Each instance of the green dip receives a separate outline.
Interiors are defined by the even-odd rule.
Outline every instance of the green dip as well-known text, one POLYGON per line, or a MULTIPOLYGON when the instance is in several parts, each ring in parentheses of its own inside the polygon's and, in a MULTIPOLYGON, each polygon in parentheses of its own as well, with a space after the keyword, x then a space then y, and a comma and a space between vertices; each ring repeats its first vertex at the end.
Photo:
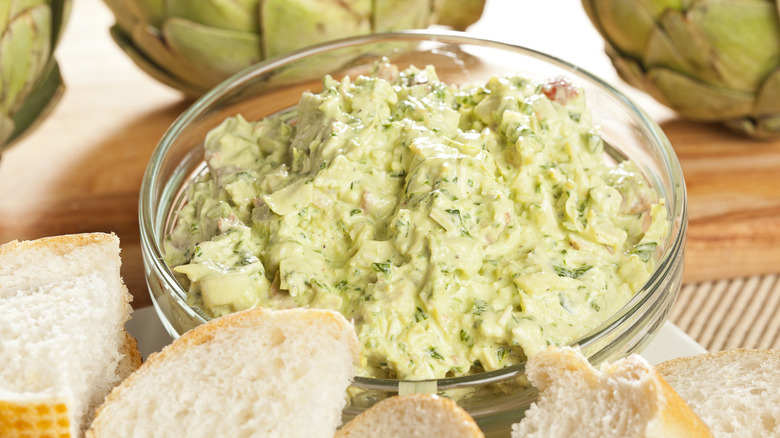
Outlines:
POLYGON ((457 86, 440 82, 433 68, 399 70, 384 64, 371 75, 338 81, 325 76, 321 94, 303 93, 294 117, 276 116, 252 123, 239 116, 229 118, 207 135, 204 145, 208 172, 192 184, 166 244, 166 259, 189 289, 188 301, 213 317, 256 306, 278 309, 298 306, 335 309, 353 321, 365 356, 360 375, 408 379, 442 378, 498 369, 522 361, 549 345, 570 344, 618 311, 649 277, 667 230, 667 210, 632 162, 608 163, 597 128, 592 125, 583 92, 561 78, 538 84, 521 77, 493 77, 485 83, 457 86))

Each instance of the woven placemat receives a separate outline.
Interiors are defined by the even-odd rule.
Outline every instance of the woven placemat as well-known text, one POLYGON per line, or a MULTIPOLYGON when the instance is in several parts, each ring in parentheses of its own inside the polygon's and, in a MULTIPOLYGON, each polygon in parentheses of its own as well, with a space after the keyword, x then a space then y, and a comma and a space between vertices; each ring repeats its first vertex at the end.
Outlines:
POLYGON ((769 348, 780 349, 780 275, 769 275, 691 284, 683 286, 669 317, 670 321, 676 325, 709 351, 718 351, 733 348, 769 348))

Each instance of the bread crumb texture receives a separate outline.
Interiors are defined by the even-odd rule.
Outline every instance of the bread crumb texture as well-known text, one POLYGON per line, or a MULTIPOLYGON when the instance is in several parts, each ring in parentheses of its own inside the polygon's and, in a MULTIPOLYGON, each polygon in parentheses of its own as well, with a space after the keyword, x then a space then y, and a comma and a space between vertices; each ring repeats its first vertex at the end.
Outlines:
POLYGON ((723 438, 780 437, 780 391, 777 386, 780 381, 780 351, 774 350, 730 349, 719 352, 675 359, 657 365, 658 371, 710 428, 716 437, 723 438))
POLYGON ((526 368, 527 377, 539 391, 538 400, 527 410, 523 419, 512 427, 512 438, 580 437, 609 438, 691 437, 712 437, 702 422, 641 356, 632 355, 612 363, 603 363, 598 369, 593 367, 578 349, 570 347, 552 347, 530 358, 526 368))
POLYGON ((142 366, 114 389, 99 410, 86 436, 111 438, 156 436, 161 437, 292 437, 331 438, 341 420, 341 412, 346 404, 346 390, 353 378, 359 353, 354 328, 338 313, 324 310, 298 309, 272 311, 256 308, 212 320, 189 331, 159 352, 152 354, 142 366))
MULTIPOLYGON (((129 303, 131 298, 120 277, 119 239, 111 234, 94 233, 89 234, 58 236, 23 242, 14 241, 0 246, 0 377, 0 438, 33 437, 77 437, 91 421, 94 410, 123 376, 118 375, 119 364, 127 357, 134 357, 128 349, 137 347, 128 341, 124 326, 131 310, 129 303)), ((130 361, 124 368, 132 368, 136 361, 130 361)))

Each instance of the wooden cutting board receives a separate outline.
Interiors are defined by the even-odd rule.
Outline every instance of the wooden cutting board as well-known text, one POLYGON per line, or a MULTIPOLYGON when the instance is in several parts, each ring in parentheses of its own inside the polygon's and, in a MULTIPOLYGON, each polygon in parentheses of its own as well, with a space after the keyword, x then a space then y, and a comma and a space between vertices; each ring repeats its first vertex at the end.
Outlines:
MULTIPOLYGON (((82 0, 75 2, 68 28, 57 55, 68 87, 64 99, 42 126, 5 153, 0 160, 0 243, 66 233, 98 231, 115 232, 121 239, 124 280, 135 297, 134 307, 150 305, 143 272, 137 216, 138 194, 146 163, 163 132, 190 103, 177 92, 154 81, 136 67, 112 42, 107 31, 114 19, 100 0, 82 0)), ((490 0, 483 19, 469 31, 476 34, 515 42, 542 50, 584 66, 634 97, 663 127, 679 155, 688 187, 690 223, 685 264, 685 282, 693 282, 780 272, 780 152, 780 141, 758 142, 739 137, 720 127, 678 120, 673 114, 643 95, 620 83, 602 50, 603 44, 580 11, 565 16, 567 35, 578 34, 582 38, 540 39, 536 36, 545 31, 544 23, 532 22, 523 30, 503 22, 517 16, 519 8, 537 8, 527 14, 549 14, 558 2, 517 2, 513 0, 490 0)))
POLYGON ((712 280, 780 272, 780 141, 764 142, 747 140, 719 127, 671 119, 661 125, 675 148, 683 169, 689 200, 689 228, 685 266, 685 278, 686 282, 712 280))

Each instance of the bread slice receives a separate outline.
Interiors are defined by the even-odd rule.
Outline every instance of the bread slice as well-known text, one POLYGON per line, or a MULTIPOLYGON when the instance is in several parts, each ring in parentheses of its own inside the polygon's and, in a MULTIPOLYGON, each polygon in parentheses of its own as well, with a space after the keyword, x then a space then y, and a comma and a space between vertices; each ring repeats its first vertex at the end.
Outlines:
POLYGON ((634 437, 712 437, 711 433, 705 425, 644 358, 635 354, 610 364, 604 364, 598 369, 591 366, 578 349, 570 347, 552 347, 534 356, 527 362, 526 373, 530 381, 539 391, 539 399, 529 409, 520 423, 513 425, 512 438, 571 437, 627 438, 634 437))
POLYGON ((154 437, 332 437, 341 422, 341 412, 346 404, 346 390, 354 375, 359 358, 358 341, 353 327, 341 314, 332 311, 300 308, 274 311, 255 308, 212 320, 187 332, 158 353, 153 353, 139 369, 113 390, 98 412, 86 436, 94 438, 154 437))
POLYGON ((120 274, 119 240, 115 235, 94 233, 51 237, 22 242, 14 241, 0 246, 0 366, 0 433, 3 438, 20 437, 79 437, 91 420, 94 410, 114 386, 140 364, 140 357, 134 340, 124 329, 124 324, 129 317, 131 297, 123 283, 120 274))
POLYGON ((780 437, 780 350, 766 350, 734 349, 724 351, 674 359, 657 365, 656 369, 710 428, 717 438, 739 437, 780 437))
POLYGON ((484 435, 470 415, 450 399, 430 394, 410 394, 401 396, 395 396, 381 401, 357 416, 337 432, 336 438, 388 438, 392 437, 409 438, 424 438, 439 437, 462 438, 484 438, 484 435))

